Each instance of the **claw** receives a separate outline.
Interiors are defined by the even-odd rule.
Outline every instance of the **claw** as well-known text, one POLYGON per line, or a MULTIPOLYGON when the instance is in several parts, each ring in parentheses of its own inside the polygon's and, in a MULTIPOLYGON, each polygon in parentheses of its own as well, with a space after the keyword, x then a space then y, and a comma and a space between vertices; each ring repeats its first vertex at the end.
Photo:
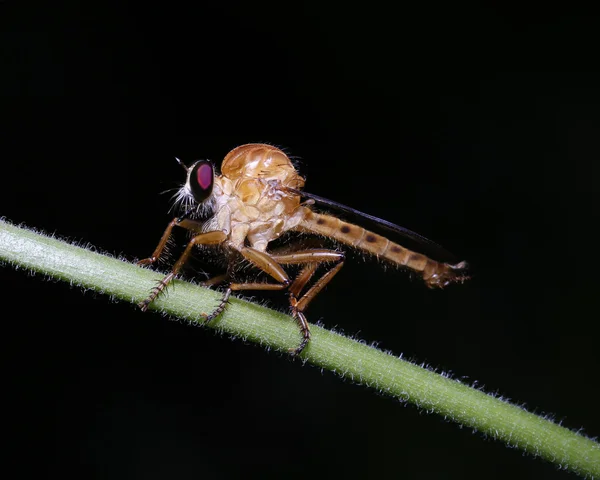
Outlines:
POLYGON ((232 292, 231 288, 227 288, 219 304, 215 310, 209 314, 204 313, 204 312, 199 315, 205 319, 201 322, 198 322, 204 325, 209 323, 217 317, 222 314, 225 309, 229 303, 229 298, 232 292))
POLYGON ((293 357, 299 356, 308 344, 311 338, 310 328, 306 318, 304 314, 293 306, 292 309, 292 315, 298 323, 301 332, 303 337, 301 342, 299 346, 295 348, 289 348, 288 351, 293 357))
POLYGON ((148 301, 147 299, 137 304, 140 309, 144 312, 148 310, 148 308, 150 301, 148 301))

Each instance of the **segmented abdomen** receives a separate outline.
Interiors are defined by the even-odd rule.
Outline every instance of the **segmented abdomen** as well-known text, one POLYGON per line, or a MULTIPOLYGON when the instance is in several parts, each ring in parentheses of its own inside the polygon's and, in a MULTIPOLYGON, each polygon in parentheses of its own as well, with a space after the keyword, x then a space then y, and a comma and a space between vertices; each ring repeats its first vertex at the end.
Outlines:
POLYGON ((309 211, 299 226, 298 230, 319 234, 336 240, 345 244, 385 259, 397 265, 406 267, 420 273, 426 283, 430 288, 443 287, 450 283, 467 279, 466 270, 467 266, 466 262, 461 262, 455 265, 437 262, 422 254, 410 250, 382 236, 367 230, 362 227, 343 221, 336 217, 309 211))

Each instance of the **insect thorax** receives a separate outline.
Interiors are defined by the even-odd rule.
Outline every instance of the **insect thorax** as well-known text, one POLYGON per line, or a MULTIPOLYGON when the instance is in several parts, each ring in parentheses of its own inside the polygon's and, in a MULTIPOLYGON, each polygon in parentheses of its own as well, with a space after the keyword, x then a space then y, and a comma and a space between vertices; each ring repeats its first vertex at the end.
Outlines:
POLYGON ((220 176, 215 181, 215 201, 216 205, 215 218, 216 228, 228 232, 233 248, 241 248, 247 239, 252 247, 262 251, 266 250, 268 243, 276 239, 284 232, 296 227, 304 217, 305 213, 304 207, 300 207, 300 196, 286 193, 274 187, 274 183, 254 178, 242 178, 233 181, 225 176, 220 176))

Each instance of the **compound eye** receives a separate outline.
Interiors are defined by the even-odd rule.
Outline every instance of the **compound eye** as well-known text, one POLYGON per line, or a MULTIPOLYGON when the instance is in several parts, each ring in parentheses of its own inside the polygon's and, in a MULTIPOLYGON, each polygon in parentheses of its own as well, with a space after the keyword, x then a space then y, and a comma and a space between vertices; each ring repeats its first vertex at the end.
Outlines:
POLYGON ((188 182, 190 190, 196 202, 203 203, 212 193, 214 182, 214 172, 212 164, 205 160, 199 160, 190 169, 188 175, 188 182))

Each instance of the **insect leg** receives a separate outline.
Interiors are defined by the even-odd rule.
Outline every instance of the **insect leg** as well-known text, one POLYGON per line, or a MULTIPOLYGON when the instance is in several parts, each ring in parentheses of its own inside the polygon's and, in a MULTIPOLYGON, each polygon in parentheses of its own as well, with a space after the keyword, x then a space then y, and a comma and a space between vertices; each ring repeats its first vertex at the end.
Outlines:
POLYGON ((213 231, 211 232, 202 233, 193 237, 187 245, 183 253, 175 264, 171 272, 160 281, 157 286, 153 288, 148 298, 147 298, 138 304, 142 311, 146 311, 149 305, 166 287, 174 278, 188 260, 195 245, 217 245, 222 243, 226 240, 227 236, 223 231, 213 231))
POLYGON ((286 285, 289 285, 290 281, 289 277, 282 267, 273 256, 250 247, 242 247, 239 251, 244 258, 277 281, 286 285))
POLYGON ((181 227, 196 233, 202 233, 202 224, 203 223, 188 219, 184 216, 174 218, 168 225, 151 257, 139 260, 137 265, 150 265, 154 263, 159 259, 165 248, 172 233, 173 228, 176 226, 181 227))
POLYGON ((299 355, 309 342, 310 338, 310 328, 304 312, 310 302, 329 282, 343 266, 344 254, 333 250, 321 249, 312 249, 286 254, 278 255, 274 255, 273 258, 282 264, 306 264, 289 287, 290 298, 289 299, 293 317, 298 321, 303 337, 301 344, 296 348, 289 351, 294 355, 299 355), (336 264, 326 272, 315 283, 303 296, 299 298, 300 294, 313 275, 320 264, 334 262, 336 264))
POLYGON ((277 254, 272 254, 271 257, 280 264, 284 265, 293 264, 299 264, 333 262, 338 262, 344 260, 344 254, 338 251, 327 249, 319 249, 315 248, 313 249, 301 250, 289 253, 277 254))
POLYGON ((289 287, 284 283, 278 284, 267 283, 255 282, 248 282, 246 283, 234 283, 230 284, 230 288, 235 291, 250 290, 272 291, 283 290, 289 287))
POLYGON ((213 310, 210 314, 201 314, 204 318, 204 323, 208 323, 220 315, 225 309, 229 301, 229 298, 231 294, 232 290, 231 286, 228 286, 225 291, 217 308, 213 310))
MULTIPOLYGON (((223 294, 219 304, 210 314, 201 314, 204 318, 203 323, 208 323, 214 319, 222 313, 225 309, 228 303, 231 292, 230 283, 223 294)), ((210 278, 200 283, 200 285, 207 287, 218 285, 227 282, 229 278, 229 273, 218 275, 210 278)))
MULTIPOLYGON (((230 284, 225 294, 228 298, 230 290, 236 291, 247 290, 281 290, 288 289, 290 293, 290 304, 293 316, 298 323, 303 337, 301 344, 297 348, 290 349, 290 353, 298 356, 310 341, 310 328, 304 312, 310 302, 325 286, 341 268, 343 264, 344 254, 333 250, 321 249, 313 249, 283 254, 271 255, 249 247, 244 247, 239 250, 244 258, 261 270, 275 279, 278 283, 261 283, 251 282, 230 284), (333 262, 337 263, 328 271, 299 299, 300 293, 312 277, 320 264, 333 262), (305 265, 297 277, 291 282, 281 264, 301 264, 305 265)), ((226 305, 226 301, 221 303, 215 312, 207 317, 214 318, 222 312, 226 305)))
POLYGON ((200 285, 207 287, 218 285, 227 281, 228 277, 228 274, 220 274, 222 275, 217 275, 201 282, 200 281, 200 285))
MULTIPOLYGON (((275 283, 277 284, 255 282, 235 283, 230 282, 227 287, 217 308, 209 314, 203 314, 204 318, 205 318, 204 323, 208 323, 221 314, 225 309, 228 303, 229 298, 232 291, 253 290, 283 290, 288 287, 288 283, 275 283)), ((232 264, 230 263, 228 267, 228 273, 208 280, 221 283, 229 278, 229 274, 232 264)))

